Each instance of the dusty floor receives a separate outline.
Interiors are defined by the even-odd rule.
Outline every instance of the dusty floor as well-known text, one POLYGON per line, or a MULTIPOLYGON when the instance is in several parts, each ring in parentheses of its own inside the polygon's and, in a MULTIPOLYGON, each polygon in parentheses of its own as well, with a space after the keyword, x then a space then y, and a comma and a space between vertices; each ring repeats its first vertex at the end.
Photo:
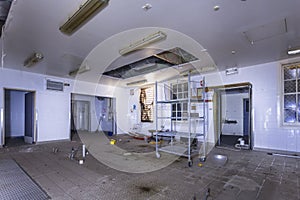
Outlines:
MULTIPOLYGON (((198 161, 194 159, 194 163, 192 167, 188 167, 186 158, 179 158, 170 165, 160 170, 147 173, 130 173, 117 171, 103 164, 94 158, 91 154, 87 155, 85 162, 81 165, 77 162, 81 157, 80 150, 72 161, 69 159, 72 147, 76 149, 81 147, 81 142, 77 139, 76 141, 39 144, 4 148, 0 149, 0 159, 13 158, 47 193, 53 199, 102 199, 106 200, 115 199, 129 200, 136 199, 180 199, 195 199, 204 200, 209 187, 211 196, 207 199, 231 200, 235 199, 242 200, 264 199, 277 200, 300 200, 300 159, 282 157, 267 155, 267 152, 247 151, 236 151, 214 148, 210 153, 206 162, 199 165, 198 161), (228 159, 225 164, 216 162, 213 156, 217 154, 227 155, 228 159)), ((134 151, 144 150, 145 151, 153 150, 155 148, 142 140, 123 139, 125 138, 115 138, 119 146, 134 151)))

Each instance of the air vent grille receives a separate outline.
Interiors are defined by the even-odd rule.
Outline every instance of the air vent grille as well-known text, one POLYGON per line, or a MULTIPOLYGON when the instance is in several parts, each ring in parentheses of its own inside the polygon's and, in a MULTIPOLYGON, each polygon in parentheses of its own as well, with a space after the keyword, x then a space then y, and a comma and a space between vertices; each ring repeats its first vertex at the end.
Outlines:
POLYGON ((56 81, 48 80, 47 79, 46 88, 47 90, 62 91, 64 90, 64 84, 65 83, 56 81))

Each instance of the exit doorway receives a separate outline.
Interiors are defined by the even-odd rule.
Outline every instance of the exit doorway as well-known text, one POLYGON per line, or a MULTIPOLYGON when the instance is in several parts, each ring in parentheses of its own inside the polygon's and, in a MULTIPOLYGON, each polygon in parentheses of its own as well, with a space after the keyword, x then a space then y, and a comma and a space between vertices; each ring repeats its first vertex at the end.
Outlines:
POLYGON ((7 146, 18 146, 26 144, 31 144, 35 143, 37 138, 36 135, 36 127, 35 104, 35 98, 36 94, 35 91, 31 91, 14 89, 4 89, 4 129, 2 137, 2 145, 7 146))
POLYGON ((233 148, 252 149, 253 145, 252 143, 251 124, 251 84, 243 84, 239 85, 231 86, 230 85, 222 88, 218 88, 217 90, 219 106, 218 113, 219 118, 218 133, 218 141, 216 145, 226 147, 233 148))
POLYGON ((77 94, 71 94, 71 109, 72 107, 71 116, 71 136, 70 134, 71 140, 76 138, 77 132, 102 132, 106 134, 111 135, 115 134, 117 129, 116 122, 116 100, 115 98, 96 96, 77 94))

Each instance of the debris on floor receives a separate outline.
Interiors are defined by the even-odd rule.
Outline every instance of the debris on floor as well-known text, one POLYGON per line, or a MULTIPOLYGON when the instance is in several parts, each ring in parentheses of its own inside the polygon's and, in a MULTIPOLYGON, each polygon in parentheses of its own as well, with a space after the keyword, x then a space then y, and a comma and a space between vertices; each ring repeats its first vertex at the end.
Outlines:
POLYGON ((25 147, 27 148, 22 148, 18 151, 21 152, 25 152, 26 153, 33 152, 33 148, 31 147, 25 147))
POLYGON ((238 188, 243 191, 243 190, 247 190, 254 191, 258 188, 261 187, 253 180, 252 179, 237 175, 233 175, 230 180, 225 183, 224 188, 232 186, 238 188))
POLYGON ((53 152, 54 154, 58 153, 59 149, 58 147, 53 147, 52 153, 53 152))
POLYGON ((79 164, 82 165, 84 162, 84 160, 79 160, 79 164))
MULTIPOLYGON (((159 200, 170 199, 186 199, 205 200, 220 199, 224 200, 241 199, 245 200, 262 199, 283 199, 300 200, 299 174, 300 159, 269 155, 265 152, 253 151, 234 151, 225 149, 213 148, 207 158, 206 162, 199 166, 190 168, 186 166, 186 158, 179 158, 172 163, 160 169, 145 173, 130 173, 126 171, 119 171, 101 162, 91 155, 86 159, 82 158, 83 144, 79 141, 68 142, 58 142, 19 147, 10 147, 10 152, 0 148, 0 159, 10 158, 16 161, 21 168, 53 199, 155 199, 159 200), (228 159, 225 165, 216 164, 213 160, 215 155, 226 155, 228 159), (72 162, 69 158, 73 150, 74 155, 72 162), (28 148, 32 146, 32 152, 25 152, 28 148), (55 148, 59 149, 57 153, 52 152, 55 148)), ((144 141, 135 139, 126 134, 108 137, 117 141, 115 145, 125 150, 120 159, 127 155, 132 162, 139 161, 130 158, 137 152, 155 151, 154 146, 144 141)), ((157 158, 149 156, 147 164, 151 165, 157 158)), ((5 185, 9 186, 18 183, 14 180, 5 185)), ((0 187, 0 193, 6 188, 0 187)), ((3 170, 4 176, 9 174, 3 170)), ((105 145, 110 146, 109 141, 105 145)), ((10 166, 7 170, 13 170, 10 166)), ((23 184, 22 188, 28 186, 23 184)), ((26 189, 27 193, 32 191, 26 189)), ((135 167, 140 168, 140 164, 135 167)), ((8 192, 12 191, 8 188, 8 192)))
POLYGON ((147 135, 146 137, 146 135, 135 132, 128 132, 128 136, 129 135, 135 139, 139 140, 143 140, 147 141, 148 137, 147 135))

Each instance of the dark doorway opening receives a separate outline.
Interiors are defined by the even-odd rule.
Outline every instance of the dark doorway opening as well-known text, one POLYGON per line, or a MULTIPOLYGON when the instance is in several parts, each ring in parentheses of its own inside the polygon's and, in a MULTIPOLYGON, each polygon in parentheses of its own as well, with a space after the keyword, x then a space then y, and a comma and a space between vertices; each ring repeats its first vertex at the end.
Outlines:
POLYGON ((32 144, 36 142, 35 104, 35 92, 31 91, 12 89, 4 89, 4 128, 3 145, 8 146, 18 146, 28 144, 32 144))

